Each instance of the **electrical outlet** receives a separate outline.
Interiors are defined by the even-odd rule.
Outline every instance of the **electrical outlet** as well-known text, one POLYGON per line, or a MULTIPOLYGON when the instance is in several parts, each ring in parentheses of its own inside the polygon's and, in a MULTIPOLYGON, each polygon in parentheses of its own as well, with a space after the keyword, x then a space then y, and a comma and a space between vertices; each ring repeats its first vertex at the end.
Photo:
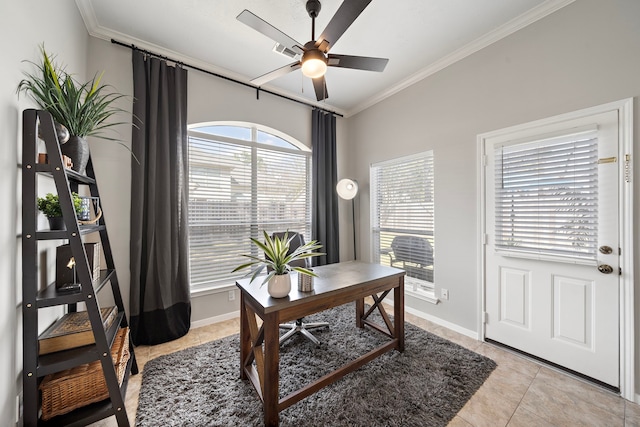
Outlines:
POLYGON ((449 293, 448 289, 443 289, 445 288, 441 289, 441 298, 444 300, 448 300, 449 298, 449 293))
POLYGON ((228 293, 228 300, 231 301, 235 300, 235 290, 230 290, 228 293))

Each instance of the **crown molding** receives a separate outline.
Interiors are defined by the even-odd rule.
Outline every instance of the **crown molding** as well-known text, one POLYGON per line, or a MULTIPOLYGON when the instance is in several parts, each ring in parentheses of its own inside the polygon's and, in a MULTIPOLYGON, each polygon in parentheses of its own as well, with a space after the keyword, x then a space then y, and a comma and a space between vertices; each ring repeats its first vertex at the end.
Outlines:
POLYGON ((548 0, 543 3, 468 44, 424 68, 365 102, 347 111, 345 115, 345 119, 352 116, 411 86, 445 68, 498 41, 574 2, 576 0, 548 0))

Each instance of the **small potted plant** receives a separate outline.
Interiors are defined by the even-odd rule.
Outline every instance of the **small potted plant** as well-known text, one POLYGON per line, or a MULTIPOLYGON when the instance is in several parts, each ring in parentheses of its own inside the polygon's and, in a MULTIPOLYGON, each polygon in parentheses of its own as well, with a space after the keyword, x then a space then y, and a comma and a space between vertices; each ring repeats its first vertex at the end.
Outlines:
POLYGON ((84 175, 86 166, 89 156, 89 149, 86 137, 93 136, 114 141, 129 149, 124 143, 103 135, 103 131, 107 128, 121 123, 112 122, 107 120, 115 114, 126 111, 114 106, 114 102, 125 96, 124 95, 108 92, 109 85, 100 84, 102 75, 97 74, 90 80, 84 83, 77 82, 63 67, 56 64, 53 57, 48 54, 41 45, 42 60, 40 64, 32 63, 38 71, 34 73, 25 72, 25 78, 18 85, 18 93, 24 92, 34 100, 40 109, 47 111, 51 114, 55 122, 65 127, 71 135, 65 144, 60 140, 62 153, 71 158, 73 163, 73 170, 84 175))
MULTIPOLYGON (((38 197, 37 202, 37 207, 48 219, 51 230, 64 230, 65 226, 58 195, 48 193, 44 198, 38 197)), ((72 193, 74 208, 77 214, 82 213, 82 200, 76 192, 72 193)))
POLYGON ((276 236, 272 238, 264 230, 264 243, 252 237, 251 240, 263 253, 263 257, 251 255, 242 255, 252 260, 251 261, 240 265, 233 270, 233 272, 250 267, 256 267, 250 280, 252 281, 266 268, 269 270, 261 285, 268 282, 268 294, 275 298, 280 298, 285 297, 289 294, 291 287, 291 280, 288 273, 292 271, 311 276, 318 277, 313 271, 307 268, 289 265, 294 261, 305 259, 326 254, 312 251, 319 249, 323 246, 314 240, 300 246, 289 253, 290 245, 295 235, 289 236, 288 232, 281 237, 276 236))

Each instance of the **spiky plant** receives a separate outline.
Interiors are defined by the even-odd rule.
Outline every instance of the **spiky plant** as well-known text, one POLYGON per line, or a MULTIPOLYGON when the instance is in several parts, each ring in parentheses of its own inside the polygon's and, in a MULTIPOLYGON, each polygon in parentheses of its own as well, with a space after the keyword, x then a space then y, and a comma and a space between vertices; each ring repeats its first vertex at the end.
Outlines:
POLYGON ((26 78, 20 81, 17 90, 18 94, 24 93, 34 100, 40 108, 50 113, 55 121, 65 126, 69 131, 71 135, 82 137, 92 136, 115 141, 129 149, 126 145, 114 138, 107 137, 103 133, 104 129, 124 123, 106 121, 115 114, 126 111, 114 106, 114 102, 125 96, 120 94, 109 92, 110 85, 100 84, 103 73, 97 74, 89 81, 83 84, 76 81, 71 74, 67 73, 64 67, 56 64, 53 57, 47 54, 43 45, 41 45, 42 60, 40 64, 26 60, 39 70, 35 73, 24 72, 26 78))
POLYGON ((273 238, 263 231, 264 237, 264 242, 254 238, 249 239, 263 252, 263 257, 251 255, 242 255, 253 261, 242 264, 235 268, 232 273, 248 267, 256 267, 252 274, 251 281, 253 281, 267 266, 270 271, 263 281, 262 285, 267 282, 275 275, 281 275, 293 271, 311 276, 318 277, 312 270, 303 267, 291 266, 290 263, 294 261, 324 255, 324 253, 312 252, 323 247, 315 240, 311 241, 297 248, 289 254, 290 243, 295 238, 295 234, 290 237, 287 231, 282 237, 275 236, 273 238))

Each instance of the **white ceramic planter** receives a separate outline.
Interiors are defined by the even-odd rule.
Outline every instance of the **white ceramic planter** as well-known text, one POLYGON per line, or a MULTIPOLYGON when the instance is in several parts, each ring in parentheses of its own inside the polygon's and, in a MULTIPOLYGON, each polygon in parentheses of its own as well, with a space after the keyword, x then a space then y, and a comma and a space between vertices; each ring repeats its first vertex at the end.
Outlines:
POLYGON ((268 282, 268 292, 271 297, 276 298, 282 298, 288 296, 291 289, 291 280, 289 274, 284 274, 282 275, 274 275, 268 282))

